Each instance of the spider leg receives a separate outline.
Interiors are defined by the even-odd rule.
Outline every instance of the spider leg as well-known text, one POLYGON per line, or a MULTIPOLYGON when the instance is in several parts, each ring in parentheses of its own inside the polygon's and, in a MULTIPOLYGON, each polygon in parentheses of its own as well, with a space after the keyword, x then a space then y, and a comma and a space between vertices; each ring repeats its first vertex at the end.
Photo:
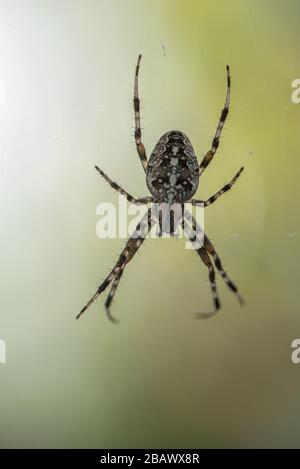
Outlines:
POLYGON ((109 319, 115 321, 112 317, 109 309, 120 279, 126 265, 133 257, 145 239, 152 225, 151 209, 149 209, 138 224, 134 232, 127 242, 115 266, 98 288, 96 292, 82 309, 76 317, 77 320, 96 300, 112 281, 113 281, 112 287, 105 304, 106 309, 109 319))
POLYGON ((215 265, 220 274, 224 280, 229 289, 235 294, 241 306, 244 304, 244 301, 240 294, 239 295, 238 289, 231 279, 228 276, 226 272, 223 267, 221 260, 209 238, 205 235, 204 236, 204 245, 207 251, 212 257, 215 265))
POLYGON ((226 68, 227 74, 227 89, 225 102, 224 107, 222 110, 218 125, 212 142, 211 149, 207 152, 199 166, 199 176, 202 174, 211 161, 219 146, 220 136, 229 111, 230 96, 231 84, 231 80, 229 67, 227 64, 226 68))
POLYGON ((206 201, 195 199, 193 199, 189 202, 193 205, 203 205, 203 207, 206 207, 210 205, 216 201, 220 196, 226 192, 231 189, 231 188, 240 176, 244 169, 244 167, 241 167, 240 169, 231 181, 207 200, 206 201))
POLYGON ((134 88, 134 102, 135 124, 135 139, 137 151, 139 155, 141 162, 145 172, 147 168, 147 157, 145 148, 141 140, 142 134, 141 130, 140 107, 140 102, 138 90, 138 79, 141 57, 142 59, 141 53, 138 57, 135 73, 134 88))
POLYGON ((119 271, 114 278, 111 289, 107 298, 105 302, 105 307, 107 315, 109 319, 110 320, 115 323, 116 323, 120 322, 114 318, 111 314, 110 309, 110 304, 111 304, 118 286, 119 284, 120 279, 124 271, 125 265, 127 264, 123 264, 119 271))
POLYGON ((185 234, 192 244, 194 246, 195 250, 201 259, 208 269, 208 273, 212 294, 213 298, 214 308, 212 312, 197 313, 196 317, 200 319, 207 319, 215 315, 219 310, 221 306, 218 294, 217 289, 215 278, 215 270, 208 253, 204 246, 199 247, 199 243, 198 234, 192 231, 188 223, 185 223, 185 234))
POLYGON ((221 260, 214 247, 212 243, 197 223, 194 217, 186 210, 185 214, 188 221, 192 224, 193 232, 199 233, 199 230, 204 235, 203 240, 203 245, 208 254, 213 258, 214 264, 217 269, 228 287, 236 296, 240 304, 240 305, 244 305, 244 301, 240 294, 239 295, 238 289, 234 283, 229 277, 223 267, 221 260))
POLYGON ((198 248, 197 252, 201 259, 208 268, 209 276, 214 305, 214 310, 210 312, 204 313, 198 313, 197 312, 196 317, 200 319, 207 319, 213 316, 217 313, 221 306, 217 290, 215 278, 215 273, 213 265, 206 250, 203 247, 199 249, 198 248))
POLYGON ((113 189, 117 191, 121 194, 126 197, 129 202, 133 204, 147 204, 153 202, 153 197, 149 196, 137 199, 132 196, 120 186, 115 182, 110 179, 96 164, 95 168, 100 174, 108 183, 113 189))

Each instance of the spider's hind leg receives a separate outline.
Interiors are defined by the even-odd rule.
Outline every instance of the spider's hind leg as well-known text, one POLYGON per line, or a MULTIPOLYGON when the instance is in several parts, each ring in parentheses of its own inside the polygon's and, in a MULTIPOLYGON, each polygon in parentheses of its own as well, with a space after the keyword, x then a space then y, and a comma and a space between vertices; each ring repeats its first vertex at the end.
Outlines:
POLYGON ((147 169, 147 157, 145 148, 142 142, 141 122, 140 111, 140 102, 138 88, 138 79, 141 57, 142 59, 141 53, 138 57, 135 73, 134 88, 134 99, 133 101, 134 105, 135 127, 135 139, 137 151, 141 161, 145 173, 147 169))
POLYGON ((211 145, 211 149, 207 152, 199 166, 200 173, 200 177, 213 158, 219 146, 220 138, 229 110, 230 99, 231 83, 230 70, 228 65, 226 66, 227 80, 227 88, 225 102, 224 106, 222 110, 221 114, 215 134, 211 145))

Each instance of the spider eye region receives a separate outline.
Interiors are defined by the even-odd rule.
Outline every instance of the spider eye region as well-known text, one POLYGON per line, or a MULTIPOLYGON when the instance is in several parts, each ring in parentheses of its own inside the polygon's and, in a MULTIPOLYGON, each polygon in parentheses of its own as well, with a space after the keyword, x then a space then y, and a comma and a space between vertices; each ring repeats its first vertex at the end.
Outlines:
POLYGON ((187 202, 194 194, 198 188, 199 178, 199 165, 192 146, 186 135, 179 131, 169 131, 160 138, 151 155, 148 163, 146 177, 147 183, 149 190, 157 202, 164 202, 168 204, 187 202))

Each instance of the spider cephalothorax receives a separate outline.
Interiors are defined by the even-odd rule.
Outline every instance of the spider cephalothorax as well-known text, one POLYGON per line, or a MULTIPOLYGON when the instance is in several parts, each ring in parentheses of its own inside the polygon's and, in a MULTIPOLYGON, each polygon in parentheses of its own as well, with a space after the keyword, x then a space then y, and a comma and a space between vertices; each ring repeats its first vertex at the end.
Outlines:
POLYGON ((170 204, 175 202, 180 203, 186 202, 193 196, 197 189, 199 180, 199 167, 198 162, 191 144, 187 136, 182 132, 173 130, 166 133, 160 138, 153 151, 149 159, 147 166, 146 179, 149 190, 157 202, 164 202, 170 204))
POLYGON ((127 242, 116 264, 91 298, 76 317, 79 318, 84 312, 111 283, 111 289, 105 303, 106 310, 110 319, 114 320, 110 313, 110 306, 122 275, 127 264, 134 256, 154 224, 159 226, 159 232, 174 234, 176 228, 176 224, 181 223, 185 234, 192 244, 195 250, 208 269, 214 305, 214 310, 209 313, 198 313, 198 317, 205 318, 212 316, 220 309, 220 304, 215 279, 214 265, 228 286, 235 294, 241 304, 243 300, 239 294, 236 286, 229 278, 213 245, 191 214, 184 207, 184 203, 188 202, 193 205, 209 206, 232 187, 243 171, 243 167, 239 170, 232 180, 207 200, 193 199, 192 197, 197 190, 200 177, 213 158, 218 148, 220 137, 229 109, 231 83, 230 79, 229 66, 226 66, 227 74, 227 90, 225 103, 210 149, 199 164, 192 146, 188 138, 183 132, 174 130, 165 133, 158 141, 148 161, 145 148, 141 139, 142 135, 140 121, 140 102, 138 92, 138 78, 141 56, 139 55, 136 67, 134 87, 135 139, 137 151, 146 175, 146 180, 151 196, 136 199, 112 180, 96 165, 97 170, 110 186, 126 197, 129 202, 135 204, 152 204, 152 206, 137 225, 136 229, 127 242))

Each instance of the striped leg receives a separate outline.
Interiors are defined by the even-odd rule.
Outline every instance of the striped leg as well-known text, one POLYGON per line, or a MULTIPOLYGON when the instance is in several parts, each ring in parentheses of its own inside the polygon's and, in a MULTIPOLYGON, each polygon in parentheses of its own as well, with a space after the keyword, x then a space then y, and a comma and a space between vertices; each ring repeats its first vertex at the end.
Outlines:
POLYGON ((215 279, 215 273, 213 265, 206 250, 203 248, 201 248, 196 251, 204 263, 208 268, 209 274, 209 280, 210 282, 213 299, 214 305, 214 310, 210 312, 204 313, 197 313, 197 318, 202 319, 207 319, 211 317, 217 313, 221 306, 220 303, 218 295, 217 290, 215 279))
POLYGON ((221 307, 216 285, 215 276, 215 271, 213 265, 211 261, 208 253, 203 246, 199 248, 199 240, 197 240, 197 235, 195 231, 191 229, 188 223, 185 223, 185 233, 187 237, 194 246, 197 253, 203 262, 208 268, 209 278, 213 299, 214 306, 214 310, 210 312, 202 313, 197 313, 196 317, 200 319, 207 319, 211 317, 216 314, 221 307))
POLYGON ((141 130, 140 107, 140 102, 138 90, 138 77, 140 65, 141 57, 142 59, 141 53, 138 57, 135 73, 134 90, 134 102, 135 124, 135 137, 136 147, 142 164, 145 172, 147 168, 147 157, 145 148, 141 140, 142 135, 141 130))
POLYGON ((204 157, 199 167, 200 171, 199 176, 202 174, 211 161, 218 148, 219 144, 220 136, 229 111, 230 95, 231 86, 231 82, 229 66, 227 64, 226 68, 227 74, 227 89, 225 103, 223 110, 222 110, 218 126, 213 139, 211 148, 204 157))
MULTIPOLYGON (((204 235, 203 242, 203 246, 206 251, 213 259, 215 266, 224 280, 226 284, 232 292, 234 292, 240 304, 243 305, 244 301, 240 294, 239 294, 238 290, 236 286, 233 282, 228 276, 222 265, 221 260, 216 251, 212 243, 209 239, 205 233, 204 235)), ((197 240, 202 233, 203 236, 203 231, 192 215, 187 211, 185 212, 186 220, 192 225, 192 236, 194 237, 193 241, 197 240)), ((199 240, 198 243, 199 246, 199 240)))
POLYGON ((110 305, 111 303, 123 272, 126 265, 133 257, 145 239, 153 223, 151 216, 151 209, 149 209, 137 226, 137 228, 127 242, 125 247, 120 256, 115 266, 110 273, 98 288, 96 292, 82 309, 75 319, 77 319, 91 306, 112 281, 111 290, 105 303, 107 314, 110 320, 114 320, 110 313, 110 305))
POLYGON ((214 263, 216 267, 220 273, 226 284, 229 288, 236 296, 241 306, 245 303, 243 299, 239 293, 237 288, 236 286, 228 276, 224 269, 220 258, 215 250, 214 246, 213 245, 207 236, 205 234, 204 239, 204 246, 209 254, 212 256, 214 263))
POLYGON ((133 204, 147 204, 153 202, 153 197, 150 196, 137 199, 132 196, 129 194, 121 187, 115 182, 110 179, 98 166, 95 166, 95 168, 100 174, 108 183, 113 189, 117 191, 121 194, 126 197, 129 202, 133 204))
POLYGON ((231 182, 227 184, 221 189, 207 200, 206 201, 194 199, 193 199, 189 202, 193 205, 202 205, 206 207, 210 205, 216 201, 220 196, 229 190, 230 190, 241 174, 245 167, 241 167, 237 174, 234 177, 231 181, 231 182))
POLYGON ((111 289, 107 298, 105 302, 105 306, 107 315, 110 320, 115 323, 116 323, 120 322, 114 318, 111 314, 110 310, 110 306, 114 297, 116 291, 120 281, 120 279, 124 271, 124 270, 126 263, 124 263, 120 268, 120 270, 119 270, 114 278, 111 289))

